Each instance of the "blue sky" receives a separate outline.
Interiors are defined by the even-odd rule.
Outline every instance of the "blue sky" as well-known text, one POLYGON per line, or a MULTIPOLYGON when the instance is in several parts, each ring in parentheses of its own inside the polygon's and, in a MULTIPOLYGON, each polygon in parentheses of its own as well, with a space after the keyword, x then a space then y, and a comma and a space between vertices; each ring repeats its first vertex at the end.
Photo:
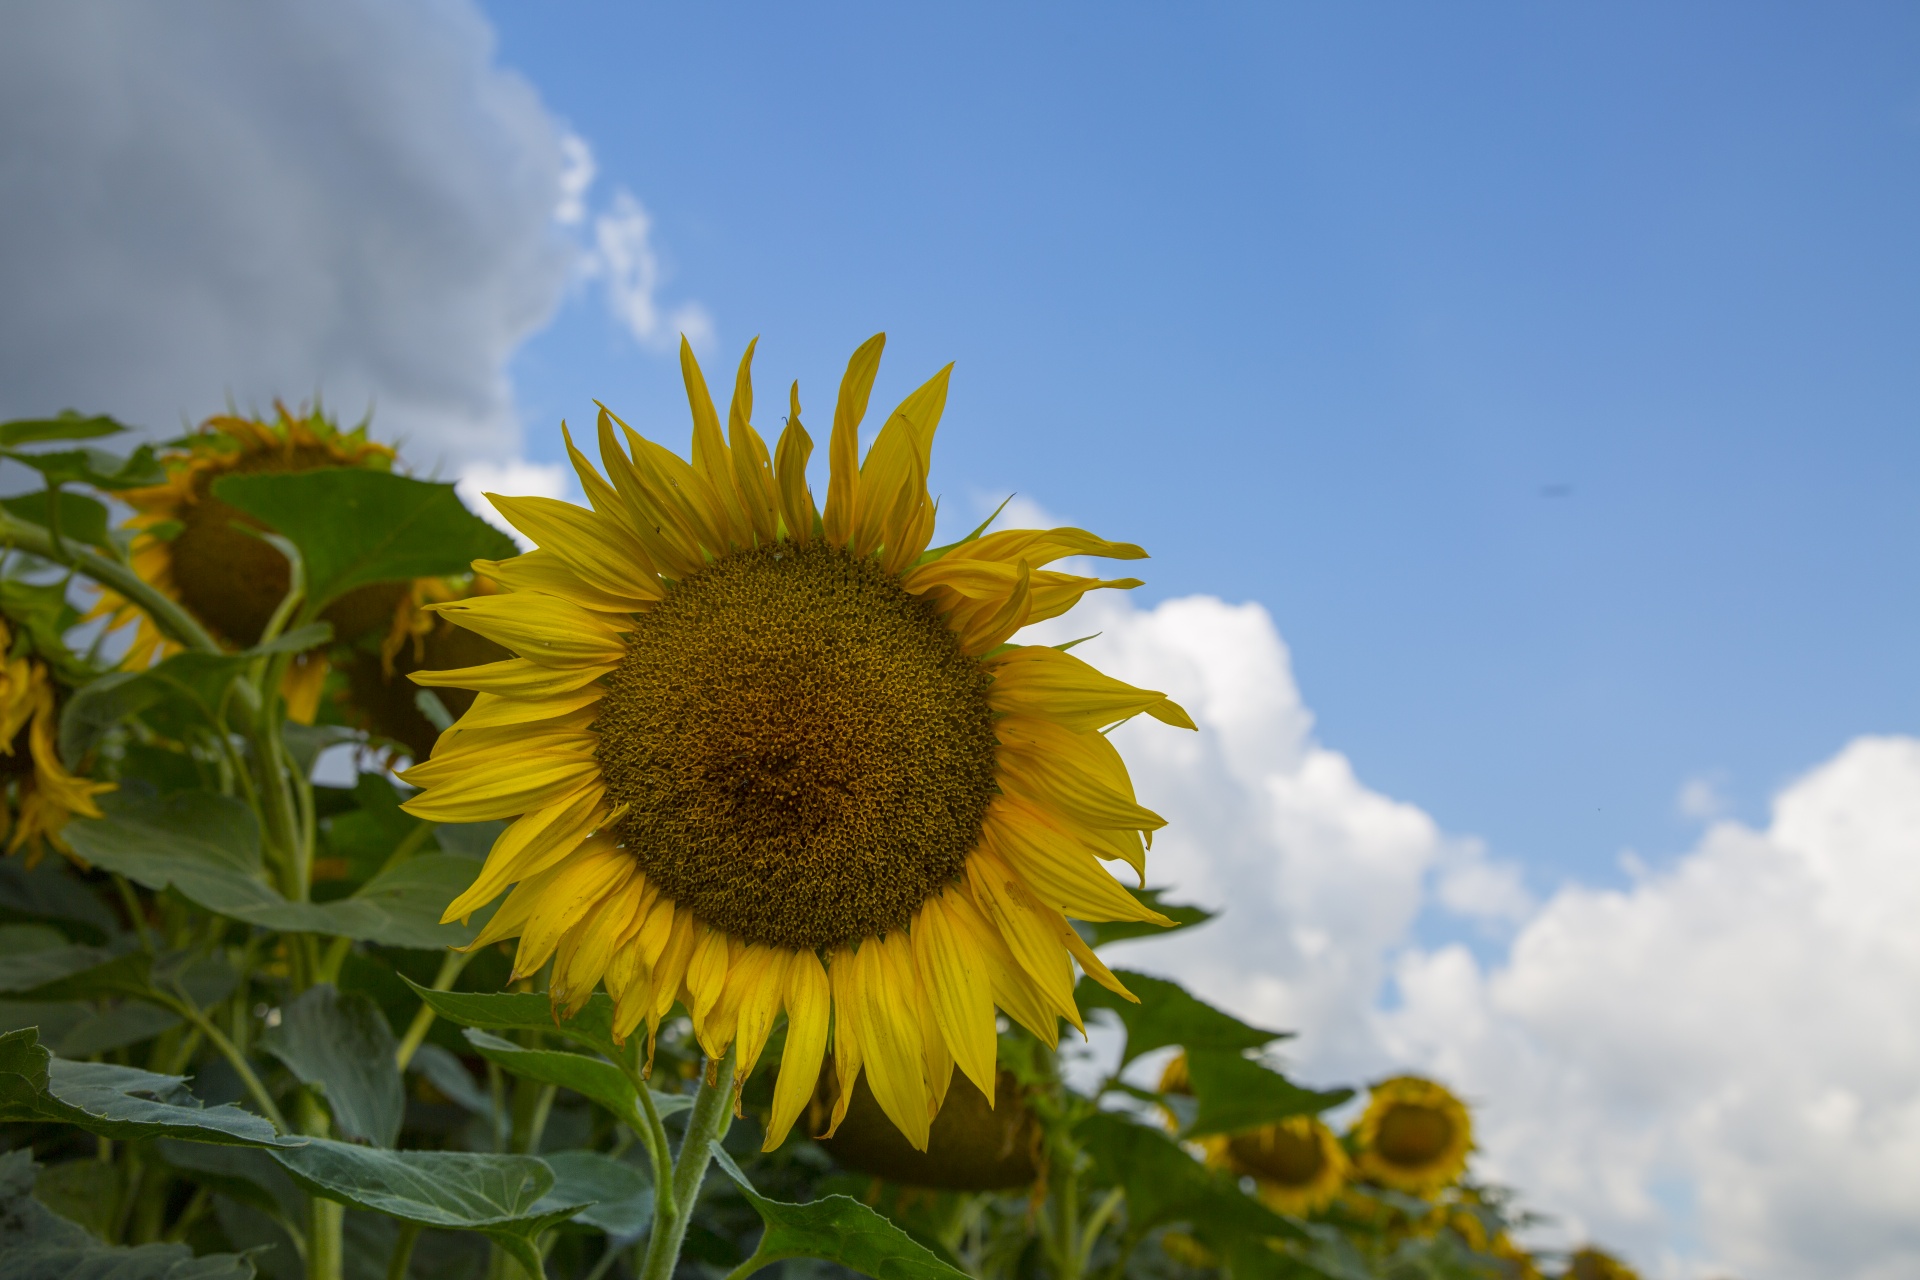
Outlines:
MULTIPOLYGON (((1920 364, 1919 12, 1899 5, 1054 6, 732 8, 494 3, 499 52, 594 149, 602 185, 631 188, 652 215, 667 299, 697 299, 715 319, 717 382, 757 332, 761 422, 777 421, 791 377, 820 424, 850 348, 876 328, 891 333, 880 398, 958 361, 934 479, 953 505, 1016 489, 1076 522, 1150 548, 1143 602, 1200 592, 1266 604, 1286 638, 1320 737, 1348 754, 1366 782, 1523 862, 1535 884, 1617 881, 1623 848, 1659 866, 1697 839, 1675 797, 1689 779, 1707 780, 1733 816, 1759 821, 1777 788, 1860 733, 1920 731, 1920 364)), ((672 440, 686 429, 674 361, 639 345, 582 289, 512 366, 532 458, 558 458, 556 419, 588 420, 593 396, 672 440)))

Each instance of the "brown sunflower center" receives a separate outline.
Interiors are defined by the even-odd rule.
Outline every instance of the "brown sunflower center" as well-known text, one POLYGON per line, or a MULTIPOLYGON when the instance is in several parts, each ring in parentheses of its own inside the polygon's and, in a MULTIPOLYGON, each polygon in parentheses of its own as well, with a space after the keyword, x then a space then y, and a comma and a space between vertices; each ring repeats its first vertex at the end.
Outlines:
POLYGON ((1323 1173, 1329 1161, 1315 1134, 1298 1132, 1290 1127, 1275 1126, 1258 1132, 1234 1136, 1229 1143, 1229 1154, 1235 1165, 1242 1171, 1290 1187, 1307 1186, 1323 1173))
POLYGON ((1454 1138, 1453 1122, 1439 1110, 1425 1106, 1401 1103, 1389 1106, 1380 1118, 1374 1144, 1380 1155, 1394 1164, 1413 1167, 1430 1163, 1445 1153, 1454 1138))
POLYGON ((872 561, 819 543, 759 548, 718 560, 675 586, 658 606, 639 618, 596 721, 597 754, 613 804, 625 807, 620 836, 650 877, 701 920, 749 941, 800 949, 827 947, 901 927, 932 893, 955 878, 978 839, 992 787, 995 745, 985 674, 938 617, 872 561))

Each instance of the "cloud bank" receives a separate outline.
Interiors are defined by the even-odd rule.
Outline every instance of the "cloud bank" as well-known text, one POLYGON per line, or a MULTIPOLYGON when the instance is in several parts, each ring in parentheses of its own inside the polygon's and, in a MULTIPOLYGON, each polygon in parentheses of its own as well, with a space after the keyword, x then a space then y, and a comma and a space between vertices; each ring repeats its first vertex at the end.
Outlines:
POLYGON ((1205 928, 1122 951, 1127 965, 1176 977, 1242 1016, 1302 1032, 1289 1046, 1298 1074, 1314 1082, 1359 1081, 1403 1066, 1435 1073, 1476 1102, 1483 1175, 1522 1188, 1531 1207, 1557 1217, 1548 1242, 1594 1238, 1627 1250, 1650 1276, 1883 1280, 1920 1273, 1920 929, 1920 740, 1864 737, 1781 791, 1764 831, 1722 821, 1671 866, 1618 891, 1570 885, 1537 902, 1514 865, 1492 859, 1477 842, 1443 833, 1422 810, 1368 789, 1346 757, 1317 742, 1280 636, 1263 608, 1196 596, 1141 610, 1111 598, 1033 632, 1050 641, 1101 631, 1082 651, 1106 670, 1181 698, 1202 728, 1197 736, 1139 724, 1116 731, 1144 801, 1170 818, 1150 860, 1153 880, 1225 913, 1205 928), (1415 924, 1436 919, 1508 940, 1489 964, 1461 945, 1421 947, 1415 924))
POLYGON ((597 215, 589 207, 595 159, 520 76, 496 64, 492 29, 468 0, 346 0, 330 5, 272 5, 196 0, 157 6, 133 0, 46 0, 9 6, 0 48, 0 185, 8 194, 6 235, 0 238, 0 417, 31 416, 70 407, 109 412, 166 436, 231 402, 246 410, 319 395, 349 421, 372 409, 376 435, 401 442, 417 470, 459 473, 471 459, 511 459, 521 440, 507 372, 510 357, 584 279, 598 281, 615 316, 642 342, 659 346, 674 321, 711 328, 698 304, 666 309, 653 298, 661 273, 644 210, 623 190, 597 215))

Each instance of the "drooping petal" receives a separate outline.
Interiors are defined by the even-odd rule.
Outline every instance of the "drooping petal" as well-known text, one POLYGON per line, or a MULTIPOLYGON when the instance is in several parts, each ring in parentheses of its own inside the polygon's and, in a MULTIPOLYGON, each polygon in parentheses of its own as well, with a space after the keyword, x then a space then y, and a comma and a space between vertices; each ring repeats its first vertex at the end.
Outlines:
POLYGON ((991 802, 983 839, 992 844, 1040 900, 1079 919, 1094 921, 1126 920, 1168 925, 1173 922, 1127 893, 1075 836, 1030 802, 1003 794, 991 802))
POLYGON ((663 597, 664 589, 655 578, 631 575, 618 592, 607 589, 578 573, 557 555, 545 550, 534 550, 505 561, 477 560, 473 562, 474 571, 513 592, 536 592, 557 597, 591 611, 609 613, 638 613, 663 597))
POLYGON ((922 1037, 917 999, 907 985, 914 980, 910 955, 898 930, 886 937, 865 939, 854 956, 853 998, 860 1013, 855 1028, 864 1069, 871 1091, 882 1110, 917 1151, 927 1149, 929 1126, 922 1037))
POLYGON ((833 994, 826 971, 813 951, 795 952, 788 967, 785 1000, 787 1031, 763 1150, 770 1151, 779 1147, 815 1092, 827 1044, 833 994))
POLYGON ((913 923, 911 936, 920 978, 928 997, 932 1022, 960 1068, 991 1102, 997 1078, 997 1044, 991 976, 985 958, 961 934, 949 911, 948 899, 959 895, 953 891, 944 891, 925 902, 913 923))
POLYGON ((1177 727, 1196 728, 1185 712, 1160 692, 1139 689, 1104 674, 1067 652, 1045 646, 1021 646, 984 663, 994 676, 988 699, 996 711, 1043 717, 1074 731, 1099 730, 1143 712, 1177 727))
POLYGON ((551 667, 613 666, 626 654, 620 631, 602 615, 554 597, 527 593, 479 596, 428 606, 428 611, 444 614, 457 624, 498 643, 518 655, 551 667))
POLYGON ((616 660, 604 664, 555 668, 524 658, 511 658, 487 664, 464 668, 411 672, 408 677, 415 683, 427 687, 451 687, 494 693, 504 697, 538 701, 580 689, 614 669, 616 660))
POLYGON ((604 784, 596 777, 581 786, 578 790, 549 805, 526 812, 497 838, 481 871, 471 886, 448 906, 441 923, 465 918, 513 883, 541 874, 568 854, 597 827, 606 815, 604 784))

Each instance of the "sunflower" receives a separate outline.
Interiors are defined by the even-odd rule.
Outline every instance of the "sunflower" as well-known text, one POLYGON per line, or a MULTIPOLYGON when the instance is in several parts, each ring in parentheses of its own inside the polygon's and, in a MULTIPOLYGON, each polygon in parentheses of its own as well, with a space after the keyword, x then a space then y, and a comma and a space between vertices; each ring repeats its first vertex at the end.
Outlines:
POLYGON ((112 783, 97 783, 73 775, 61 764, 56 745, 58 717, 55 680, 46 662, 29 653, 24 634, 17 639, 5 619, 0 619, 0 648, 7 656, 0 663, 0 788, 10 793, 0 811, 0 832, 6 836, 8 855, 25 851, 27 866, 37 865, 49 846, 71 856, 72 851, 60 833, 73 815, 101 818, 94 796, 115 789, 112 783))
POLYGON ((1277 1213, 1306 1216, 1325 1207, 1337 1198, 1351 1175, 1349 1161, 1335 1134, 1315 1116, 1293 1116, 1246 1132, 1213 1136, 1200 1140, 1210 1166, 1226 1170, 1237 1177, 1252 1177, 1257 1198, 1277 1213))
POLYGON ((487 496, 538 548, 508 561, 475 563, 505 591, 433 607, 519 656, 473 668, 414 675, 418 683, 478 691, 473 707, 404 778, 424 790, 404 807, 431 822, 515 819, 446 919, 461 918, 515 886, 473 945, 519 935, 515 973, 528 976, 553 959, 549 989, 558 1011, 575 1010, 604 979, 620 1036, 656 1027, 678 999, 711 1059, 736 1046, 739 1083, 752 1071, 782 1010, 788 1022, 766 1143, 777 1147, 812 1096, 830 1039, 838 1079, 837 1128, 863 1074, 882 1111, 922 1151, 956 1066, 989 1098, 997 1083, 996 1005, 1051 1047, 1062 1017, 1078 1027, 1071 961, 1115 992, 1125 992, 1067 919, 1169 922, 1127 893, 1099 860, 1144 866, 1143 837, 1164 822, 1136 803, 1124 764, 1102 732, 1138 714, 1193 728, 1169 698, 1106 677, 1064 649, 1008 643, 1023 625, 1065 613, 1090 589, 1138 586, 1044 569, 1063 556, 1141 558, 1140 549, 1073 529, 999 531, 928 551, 935 514, 925 477, 951 365, 905 399, 860 461, 857 440, 884 339, 877 335, 855 352, 839 389, 824 510, 817 510, 804 470, 812 448, 793 388, 787 424, 772 454, 751 425, 750 344, 739 368, 726 439, 691 349, 680 351, 694 421, 691 464, 601 410, 597 434, 605 478, 566 440, 591 510, 544 498, 487 496))
MULTIPOLYGON (((129 563, 142 578, 178 602, 221 641, 238 650, 255 645, 290 587, 289 567, 277 549, 237 527, 263 528, 260 522, 211 495, 214 480, 232 474, 295 472, 335 467, 390 470, 395 451, 366 438, 366 424, 344 433, 316 407, 299 415, 278 404, 274 422, 225 415, 209 419, 163 459, 168 478, 164 483, 119 494, 135 510, 125 527, 133 532, 129 563)), ((334 625, 335 641, 349 641, 385 626, 407 585, 382 583, 359 588, 331 604, 322 616, 334 625)), ((176 648, 132 602, 107 591, 90 616, 107 618, 109 630, 133 623, 136 630, 124 664, 141 668, 176 648)), ((283 690, 292 719, 312 721, 328 670, 322 650, 301 654, 289 668, 283 690)))
POLYGON ((1358 1167, 1363 1175, 1387 1187, 1415 1195, 1429 1194, 1451 1183, 1464 1172, 1468 1156, 1473 1147, 1471 1118, 1464 1104, 1441 1085, 1417 1076, 1398 1076, 1372 1087, 1369 1104, 1352 1134, 1358 1150, 1358 1167))
MULTIPOLYGON (((416 580, 401 600, 377 652, 363 643, 343 665, 347 683, 342 695, 347 715, 362 727, 405 747, 415 760, 426 759, 440 731, 420 709, 417 699, 423 693, 406 678, 416 671, 463 667, 512 658, 509 650, 426 609, 430 606, 496 590, 491 580, 471 576, 465 579, 429 578, 416 580)), ((469 690, 444 688, 436 694, 448 714, 456 717, 467 712, 476 695, 469 690)))
MULTIPOLYGON (((995 1098, 989 1099, 963 1076, 953 1081, 941 1108, 931 1123, 927 1150, 914 1150, 880 1109, 864 1077, 856 1082, 853 1099, 837 1132, 823 1144, 841 1167, 906 1185, 958 1191, 1010 1190, 1031 1185, 1039 1175, 1038 1152, 1043 1138, 1039 1121, 1027 1104, 1015 1073, 1001 1070, 995 1098)), ((834 1105, 832 1077, 822 1076, 816 1102, 823 1117, 834 1105)))
POLYGON ((1639 1280, 1638 1273, 1609 1253, 1589 1245, 1570 1254, 1563 1280, 1639 1280))

